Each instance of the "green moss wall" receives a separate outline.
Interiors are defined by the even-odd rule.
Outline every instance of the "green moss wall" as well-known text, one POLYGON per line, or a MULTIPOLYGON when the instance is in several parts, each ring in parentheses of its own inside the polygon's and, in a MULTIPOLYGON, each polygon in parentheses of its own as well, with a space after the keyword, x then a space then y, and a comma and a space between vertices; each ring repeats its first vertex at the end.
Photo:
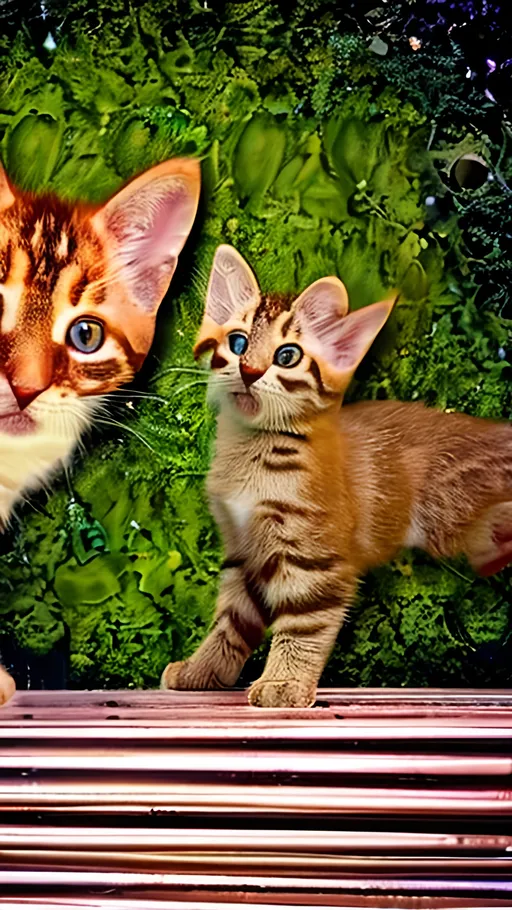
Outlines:
MULTIPOLYGON (((205 376, 191 360, 191 346, 200 319, 205 282, 216 244, 230 242, 251 262, 264 289, 296 292, 321 275, 337 272, 346 283, 353 308, 371 303, 392 286, 404 293, 392 321, 358 373, 350 397, 420 399, 442 408, 495 417, 510 418, 510 251, 501 244, 511 203, 503 184, 512 179, 508 136, 491 102, 465 78, 465 65, 458 47, 413 50, 407 41, 389 42, 386 54, 338 15, 333 2, 295 3, 287 16, 281 3, 258 1, 216 4, 155 0, 137 5, 100 0, 92 12, 82 0, 58 6, 50 41, 45 24, 27 25, 0 38, 0 122, 2 158, 13 178, 27 188, 52 188, 67 197, 102 200, 136 172, 172 155, 196 155, 202 159, 204 188, 201 213, 161 312, 154 351, 131 391, 113 395, 108 415, 92 431, 71 472, 19 509, 19 521, 1 541, 0 608, 4 632, 29 653, 42 655, 62 645, 70 651, 71 686, 154 686, 167 660, 190 654, 204 634, 215 603, 220 546, 202 494, 214 423, 205 403, 205 376), (471 192, 454 184, 452 162, 468 151, 484 158, 493 178, 471 192), (436 196, 438 205, 425 206, 427 196, 436 196)), ((324 676, 328 685, 502 685, 512 676, 508 639, 510 623, 510 570, 491 580, 476 580, 465 563, 436 565, 422 555, 407 555, 367 578, 324 676)), ((243 678, 255 678, 264 652, 254 656, 243 678)))

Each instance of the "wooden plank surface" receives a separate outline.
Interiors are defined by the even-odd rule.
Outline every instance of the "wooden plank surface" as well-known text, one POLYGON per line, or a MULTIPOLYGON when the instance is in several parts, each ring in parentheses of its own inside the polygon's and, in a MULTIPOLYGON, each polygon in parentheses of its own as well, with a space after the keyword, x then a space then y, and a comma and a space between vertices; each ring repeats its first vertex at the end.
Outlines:
POLYGON ((264 711, 248 706, 245 691, 194 693, 138 692, 20 692, 0 713, 0 908, 31 906, 154 910, 186 908, 326 906, 408 908, 512 906, 512 692, 453 690, 321 690, 314 709, 264 711))

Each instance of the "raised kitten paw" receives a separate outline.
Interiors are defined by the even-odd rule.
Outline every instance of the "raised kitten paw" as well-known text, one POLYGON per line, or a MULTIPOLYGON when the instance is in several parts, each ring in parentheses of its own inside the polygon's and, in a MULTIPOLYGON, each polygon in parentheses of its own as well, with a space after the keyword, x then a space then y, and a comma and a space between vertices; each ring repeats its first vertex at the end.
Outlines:
POLYGON ((207 666, 198 664, 194 664, 187 660, 168 664, 161 677, 160 685, 160 689, 188 690, 197 690, 220 689, 225 688, 212 669, 207 666))
POLYGON ((249 702, 252 706, 269 708, 286 707, 309 707, 314 704, 316 697, 316 685, 300 679, 276 680, 266 680, 262 678, 254 682, 249 689, 248 696, 249 702))
POLYGON ((11 699, 15 692, 16 687, 13 679, 7 671, 2 667, 0 667, 0 706, 4 705, 11 699))

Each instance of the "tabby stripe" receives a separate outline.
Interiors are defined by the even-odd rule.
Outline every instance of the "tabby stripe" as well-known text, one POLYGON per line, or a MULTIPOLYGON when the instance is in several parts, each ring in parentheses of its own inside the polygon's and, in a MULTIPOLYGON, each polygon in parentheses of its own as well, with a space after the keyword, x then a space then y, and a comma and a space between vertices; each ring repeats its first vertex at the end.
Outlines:
POLYGON ((140 353, 136 352, 122 331, 117 331, 112 326, 109 327, 109 331, 123 350, 130 365, 136 372, 139 369, 146 356, 141 352, 140 353))
POLYGON ((326 390, 322 380, 320 370, 316 361, 312 359, 309 367, 309 371, 314 378, 316 383, 318 392, 321 397, 331 398, 334 399, 338 397, 337 393, 326 390))
POLYGON ((221 571, 232 568, 239 568, 244 565, 244 561, 241 559, 225 559, 221 565, 221 571))
POLYGON ((312 558, 307 558, 290 554, 285 554, 285 560, 298 568, 307 571, 327 571, 339 565, 343 561, 340 557, 333 555, 324 557, 312 558))
POLYGON ((290 431, 283 430, 279 431, 277 435, 285 436, 309 443, 309 437, 305 434, 297 433, 290 431))
POLYGON ((1 282, 4 283, 8 280, 9 274, 11 270, 12 258, 12 242, 9 240, 2 259, 1 262, 1 282))
POLYGON ((285 320, 281 327, 282 337, 285 338, 293 321, 293 314, 292 314, 285 320))
MULTIPOLYGON (((301 599, 293 600, 286 600, 278 604, 276 608, 276 612, 280 617, 287 614, 291 616, 301 615, 311 615, 312 619, 313 614, 332 609, 339 599, 338 592, 334 592, 330 590, 323 595, 316 596, 310 600, 301 599)), ((310 635, 317 627, 317 623, 313 622, 311 626, 294 631, 294 635, 310 635)), ((325 623, 322 623, 321 628, 325 628, 325 623)))
POLYGON ((271 449, 273 454, 282 455, 295 455, 299 454, 299 450, 295 448, 289 447, 283 447, 275 446, 271 449))
POLYGON ((323 382, 321 376, 320 370, 317 363, 314 359, 312 359, 309 367, 309 371, 312 375, 315 380, 317 387, 318 392, 322 395, 324 392, 324 387, 323 382))
MULTIPOLYGON (((260 616, 260 622, 256 623, 236 609, 228 609, 224 614, 231 623, 234 629, 240 637, 249 647, 253 651, 261 643, 264 632, 264 625, 260 616)), ((237 650, 245 656, 244 650, 232 644, 231 647, 237 647, 237 650)))
POLYGON ((278 380, 287 392, 293 392, 297 390, 306 390, 311 391, 311 385, 307 382, 303 380, 299 379, 289 379, 278 375, 278 380))
POLYGON ((260 501, 260 506, 267 508, 286 514, 296 515, 304 517, 310 517, 317 510, 313 509, 306 509, 302 507, 293 505, 283 501, 268 499, 260 501))
POLYGON ((252 575, 246 574, 244 579, 246 591, 250 599, 261 618, 265 626, 269 626, 271 623, 271 612, 266 603, 260 591, 256 580, 252 575))
POLYGON ((82 274, 75 283, 72 287, 69 292, 69 299, 72 306, 77 306, 79 303, 83 294, 89 283, 88 275, 82 274))
POLYGON ((267 459, 262 462, 264 467, 271 471, 280 471, 284 472, 289 471, 303 470, 303 467, 301 463, 296 461, 287 463, 274 463, 267 459))
MULTIPOLYGON (((232 642, 225 629, 220 629, 219 634, 224 641, 227 649, 232 652, 235 651, 245 659, 247 656, 246 649, 239 644, 232 642)), ((228 618, 237 633, 248 646, 249 644, 235 624, 231 615, 228 618)))
POLYGON ((80 367, 80 375, 92 381, 106 382, 117 376, 119 369, 119 362, 114 358, 109 358, 111 359, 98 364, 90 364, 82 363, 80 367))
POLYGON ((280 566, 280 556, 275 554, 268 558, 259 571, 259 575, 265 583, 269 583, 278 570, 280 566))

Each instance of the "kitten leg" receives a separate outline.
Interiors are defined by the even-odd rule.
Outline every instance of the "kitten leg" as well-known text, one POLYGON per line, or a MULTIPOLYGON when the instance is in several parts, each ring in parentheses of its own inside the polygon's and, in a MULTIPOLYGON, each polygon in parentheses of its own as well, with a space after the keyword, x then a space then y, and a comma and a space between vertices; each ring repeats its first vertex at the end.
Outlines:
POLYGON ((5 705, 11 698, 14 695, 16 687, 13 679, 7 671, 0 665, 0 706, 5 705))
POLYGON ((260 611, 247 592, 242 569, 238 567, 231 567, 224 570, 218 600, 214 625, 210 633, 194 654, 186 660, 169 664, 162 674, 161 687, 165 689, 217 689, 231 687, 235 684, 247 659, 263 639, 265 630, 265 620, 260 611))
POLYGON ((350 602, 348 598, 344 604, 313 611, 293 614, 287 613, 279 616, 273 626, 273 637, 267 662, 262 676, 250 686, 248 695, 250 704, 260 707, 306 707, 314 705, 318 682, 336 639, 350 602))

